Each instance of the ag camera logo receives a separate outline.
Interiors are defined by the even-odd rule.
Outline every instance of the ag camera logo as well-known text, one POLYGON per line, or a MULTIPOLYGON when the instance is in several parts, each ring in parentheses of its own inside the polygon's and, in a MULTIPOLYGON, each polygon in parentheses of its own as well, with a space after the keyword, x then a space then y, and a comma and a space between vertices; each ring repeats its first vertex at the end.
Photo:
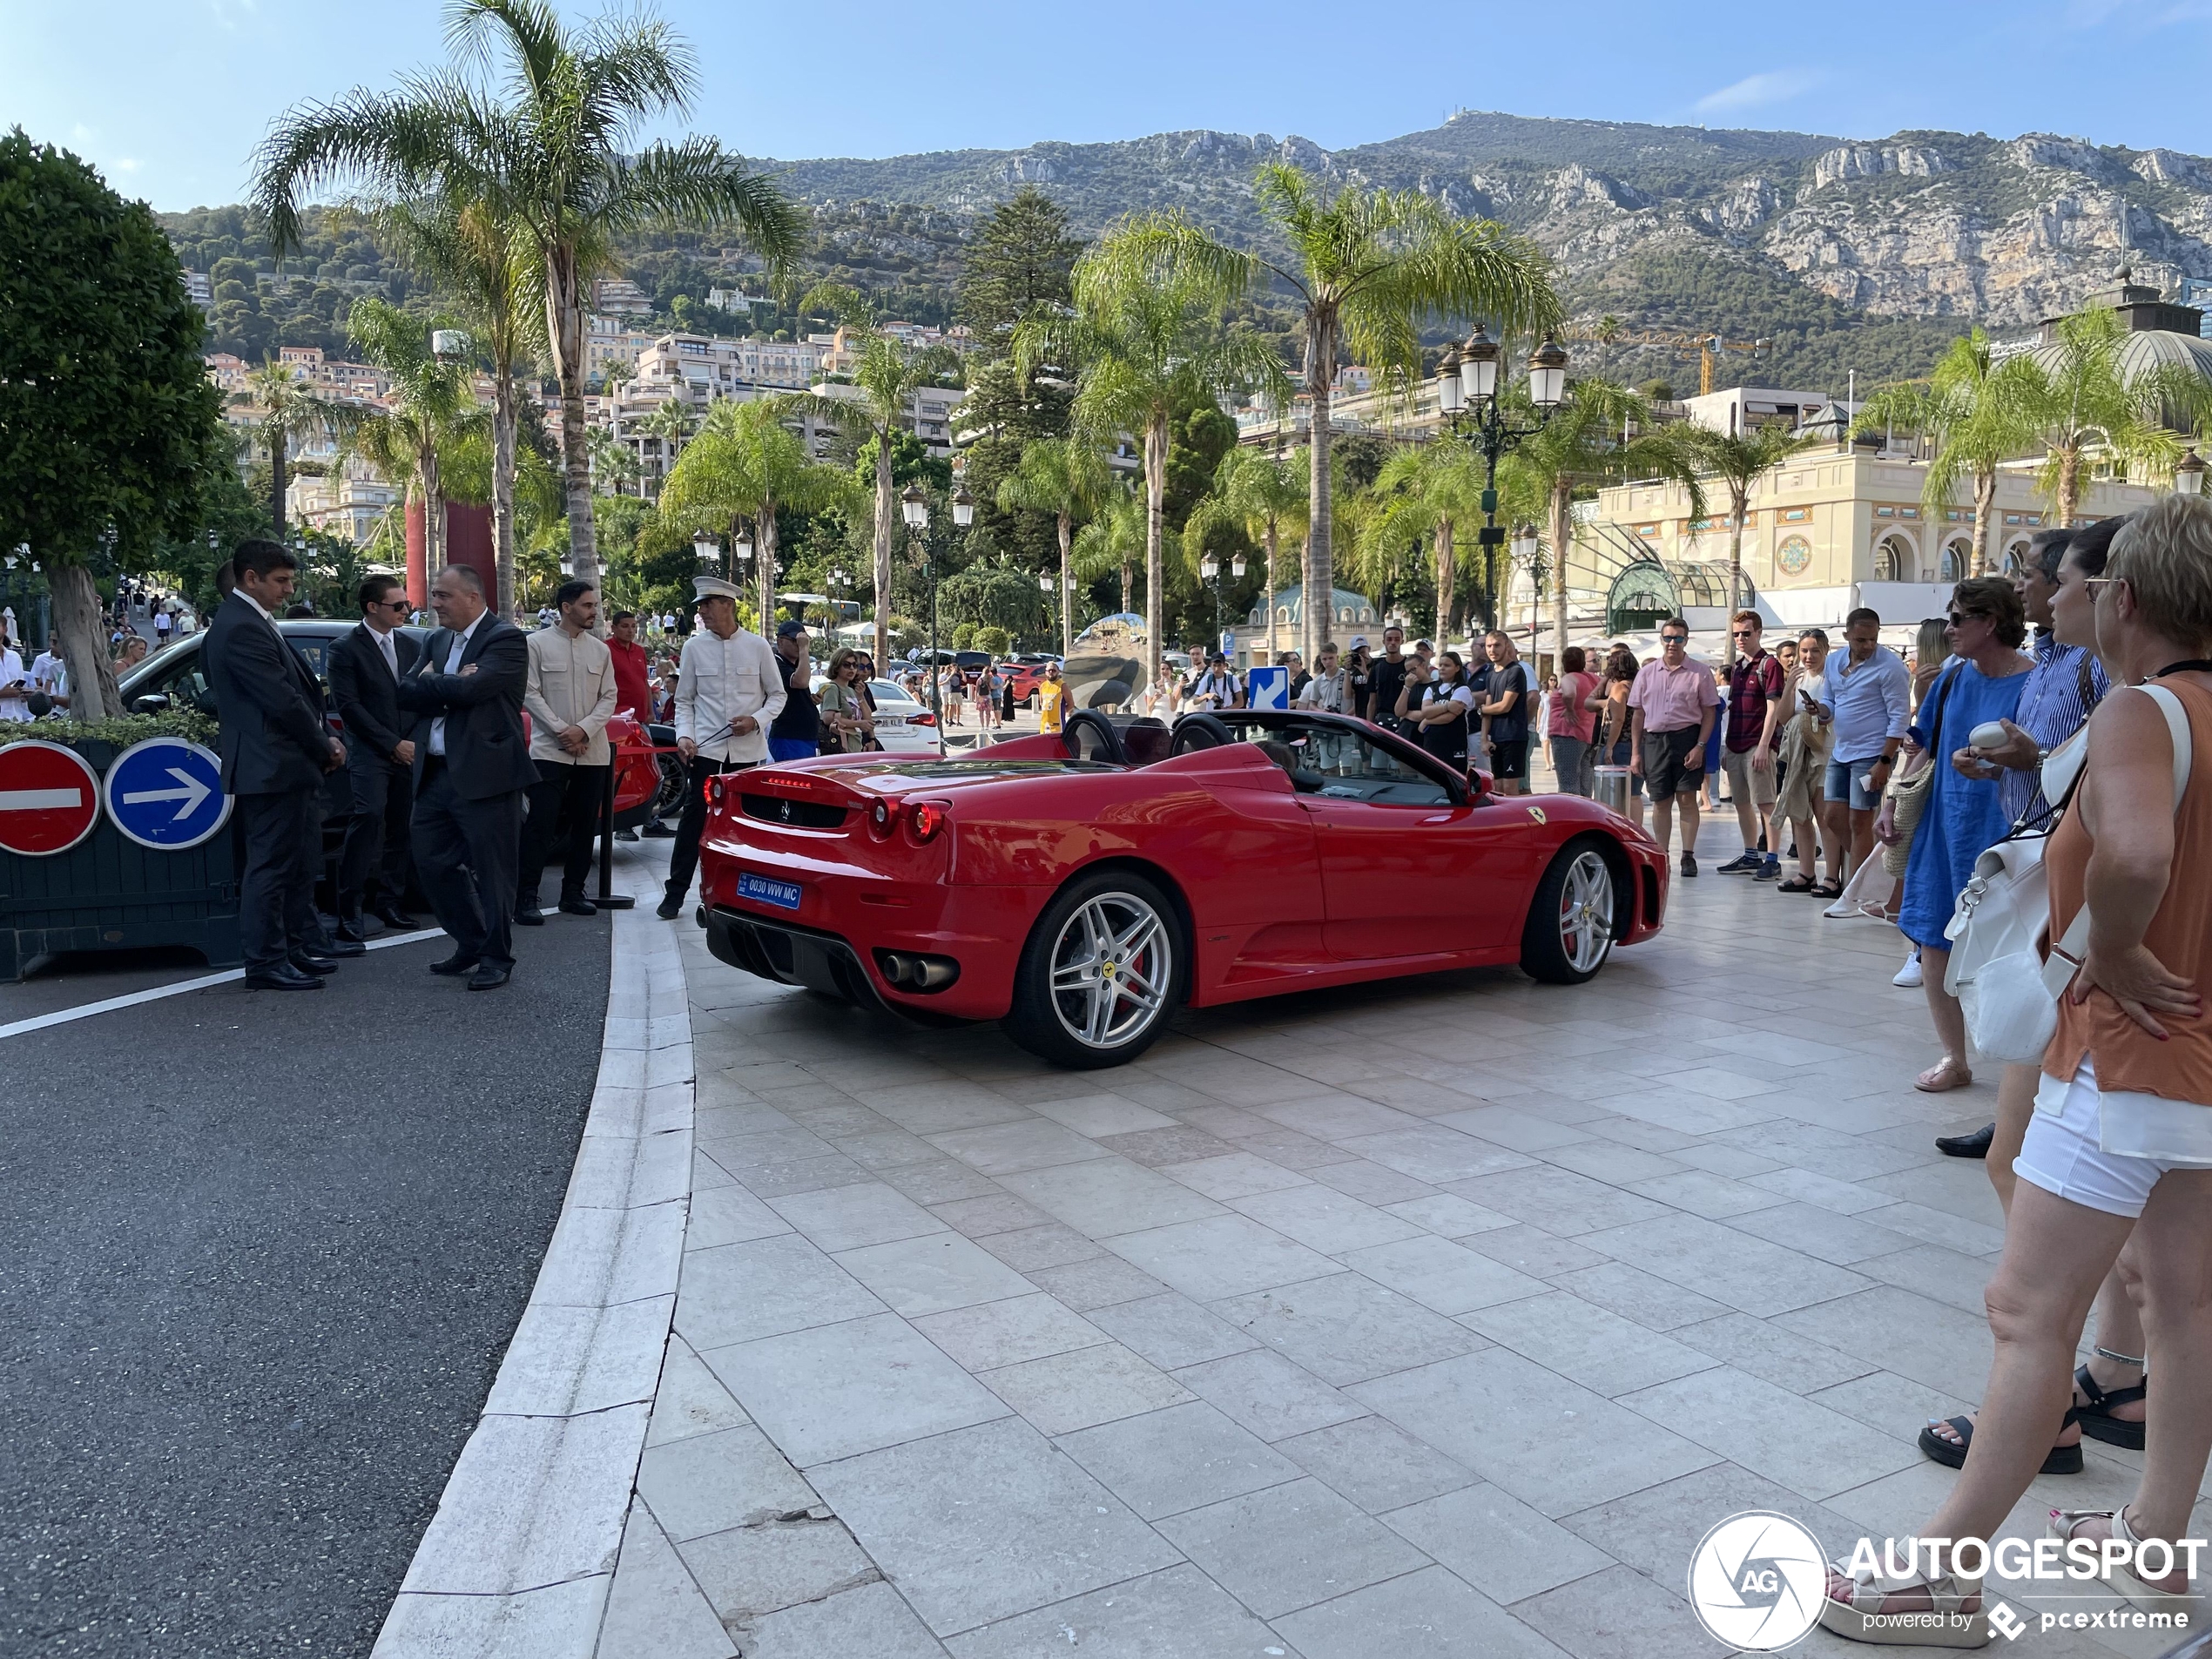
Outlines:
POLYGON ((1801 1523, 1777 1513, 1751 1511, 1732 1516, 1710 1529, 1694 1552, 1689 1573, 1689 1597, 1704 1629, 1721 1643, 1737 1651, 1771 1652, 1800 1642, 1818 1621, 1825 1592, 1826 1559, 1816 1538, 1801 1523))

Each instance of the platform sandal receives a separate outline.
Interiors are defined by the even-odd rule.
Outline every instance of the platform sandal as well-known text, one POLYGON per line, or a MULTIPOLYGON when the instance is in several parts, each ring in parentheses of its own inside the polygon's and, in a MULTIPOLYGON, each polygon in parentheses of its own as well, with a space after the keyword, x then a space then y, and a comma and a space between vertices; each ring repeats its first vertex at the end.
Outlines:
MULTIPOLYGON (((1949 1467, 1963 1467, 1974 1431, 1973 1418, 1964 1414, 1944 1420, 1932 1420, 1919 1432, 1918 1444, 1924 1455, 1949 1467), (1954 1430, 1959 1438, 1955 1443, 1935 1432, 1939 1423, 1954 1430)), ((2084 1467, 2082 1449, 2078 1441, 2071 1445, 2054 1446, 2038 1472, 2042 1474, 2067 1474, 2081 1473, 2084 1467)), ((2078 1421, 2081 1407, 2070 1407, 2061 1425, 2061 1431, 2078 1421)))
POLYGON ((2086 1363, 2075 1372, 2074 1382, 2087 1403, 2074 1407, 2070 1416, 2080 1424, 2084 1433, 2104 1443, 2140 1451, 2145 1447, 2145 1422, 2121 1419, 2111 1415, 2112 1408, 2147 1399, 2148 1376, 2133 1386, 2107 1391, 2095 1382, 2086 1363))
POLYGON ((1870 1568, 1853 1575, 1839 1563, 1832 1564, 1819 1622, 1826 1629, 1846 1639, 1871 1644, 1975 1649, 1988 1645, 1993 1635, 1988 1620, 1981 1615, 1982 1590, 1979 1580, 1961 1581, 1951 1574, 1931 1578, 1919 1573, 1893 1577, 1870 1568), (1913 1591, 1925 1591, 1930 1607, 1892 1606, 1892 1598, 1909 1597, 1913 1591), (1838 1581, 1853 1593, 1849 1600, 1838 1599, 1838 1581), (1892 1622, 1916 1615, 1912 1622, 1892 1622))

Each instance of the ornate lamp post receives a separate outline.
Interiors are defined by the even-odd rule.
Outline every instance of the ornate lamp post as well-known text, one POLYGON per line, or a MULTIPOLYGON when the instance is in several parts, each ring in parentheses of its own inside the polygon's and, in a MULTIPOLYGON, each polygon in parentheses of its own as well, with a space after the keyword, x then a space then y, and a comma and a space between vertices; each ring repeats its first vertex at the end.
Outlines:
POLYGON ((1529 358, 1528 395, 1537 413, 1534 424, 1519 425, 1507 421, 1497 395, 1502 349, 1480 325, 1467 341, 1448 351, 1436 381, 1440 411, 1448 428, 1474 447, 1486 461, 1486 481, 1481 500, 1486 522, 1477 534, 1482 555, 1482 599, 1492 626, 1498 622, 1494 550, 1507 543, 1506 530, 1496 523, 1496 470, 1500 457, 1542 428, 1563 399, 1568 355, 1562 347, 1548 336, 1529 358))
POLYGON ((2202 494, 2208 465, 2192 448, 2176 466, 2174 482, 2175 493, 2194 496, 2202 494))

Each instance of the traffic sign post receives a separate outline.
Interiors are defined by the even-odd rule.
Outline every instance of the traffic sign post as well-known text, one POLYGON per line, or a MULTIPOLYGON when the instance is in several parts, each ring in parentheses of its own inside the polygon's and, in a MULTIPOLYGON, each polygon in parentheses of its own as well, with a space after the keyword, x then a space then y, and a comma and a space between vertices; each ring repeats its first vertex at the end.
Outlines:
POLYGON ((157 737, 134 745, 119 754, 108 770, 104 789, 108 813, 117 830, 130 840, 156 850, 182 850, 197 846, 219 833, 228 820, 233 799, 222 789, 220 756, 198 744, 175 737, 157 737))
POLYGON ((0 849, 27 857, 49 857, 69 851, 91 833, 99 817, 99 779, 90 764, 72 749, 40 739, 24 739, 0 747, 0 849))

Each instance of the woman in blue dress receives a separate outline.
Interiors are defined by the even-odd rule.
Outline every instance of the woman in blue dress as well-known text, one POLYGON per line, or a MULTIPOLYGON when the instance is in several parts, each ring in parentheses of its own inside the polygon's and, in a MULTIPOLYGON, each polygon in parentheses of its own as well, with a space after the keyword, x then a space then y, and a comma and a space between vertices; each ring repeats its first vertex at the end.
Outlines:
MULTIPOLYGON (((1980 577, 1958 583, 1948 610, 1946 633, 1953 656, 1924 699, 1909 738, 1919 751, 1904 775, 1932 766, 1934 777, 1911 843, 1899 926, 1920 950, 1925 990, 1943 1054, 1939 1063, 1919 1075, 1914 1086, 1924 1092, 1939 1092, 1971 1083, 1963 1015, 1957 1000, 1944 989, 1948 952, 1945 929, 1980 853, 2009 831, 1993 768, 1959 757, 1975 726, 2014 717, 2032 660, 2019 650, 2027 635, 2024 606, 2008 580, 1980 577)), ((1877 837, 1894 842, 1893 804, 1885 802, 1877 820, 1877 837)))

